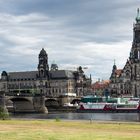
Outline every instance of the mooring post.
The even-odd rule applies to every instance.
[[[91,112],[90,124],[92,124],[93,118],[93,114]]]

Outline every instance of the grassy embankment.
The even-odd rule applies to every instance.
[[[58,122],[54,120],[7,120],[3,121],[0,121],[0,140],[139,140],[140,138],[140,123],[124,123],[104,122],[92,122],[92,124],[91,125],[89,121],[67,121],[61,120],[63,121]]]

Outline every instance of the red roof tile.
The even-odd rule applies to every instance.
[[[119,76],[120,76],[123,70],[122,69],[118,69],[114,72]]]
[[[92,89],[95,89],[93,90],[98,89],[103,89],[107,87],[108,87],[108,86],[110,82],[109,80],[104,80],[106,81],[98,81],[92,84]]]

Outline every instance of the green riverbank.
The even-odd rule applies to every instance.
[[[134,123],[104,122],[94,122],[94,120],[91,124],[90,121],[68,121],[56,119],[57,120],[10,120],[0,121],[0,140],[138,140],[140,137],[140,123]]]

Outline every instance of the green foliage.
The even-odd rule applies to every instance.
[[[9,119],[9,114],[8,113],[4,111],[4,109],[0,107],[0,118],[1,120],[5,120]]]
[[[56,122],[60,122],[61,121],[60,118],[56,117],[55,120]]]

